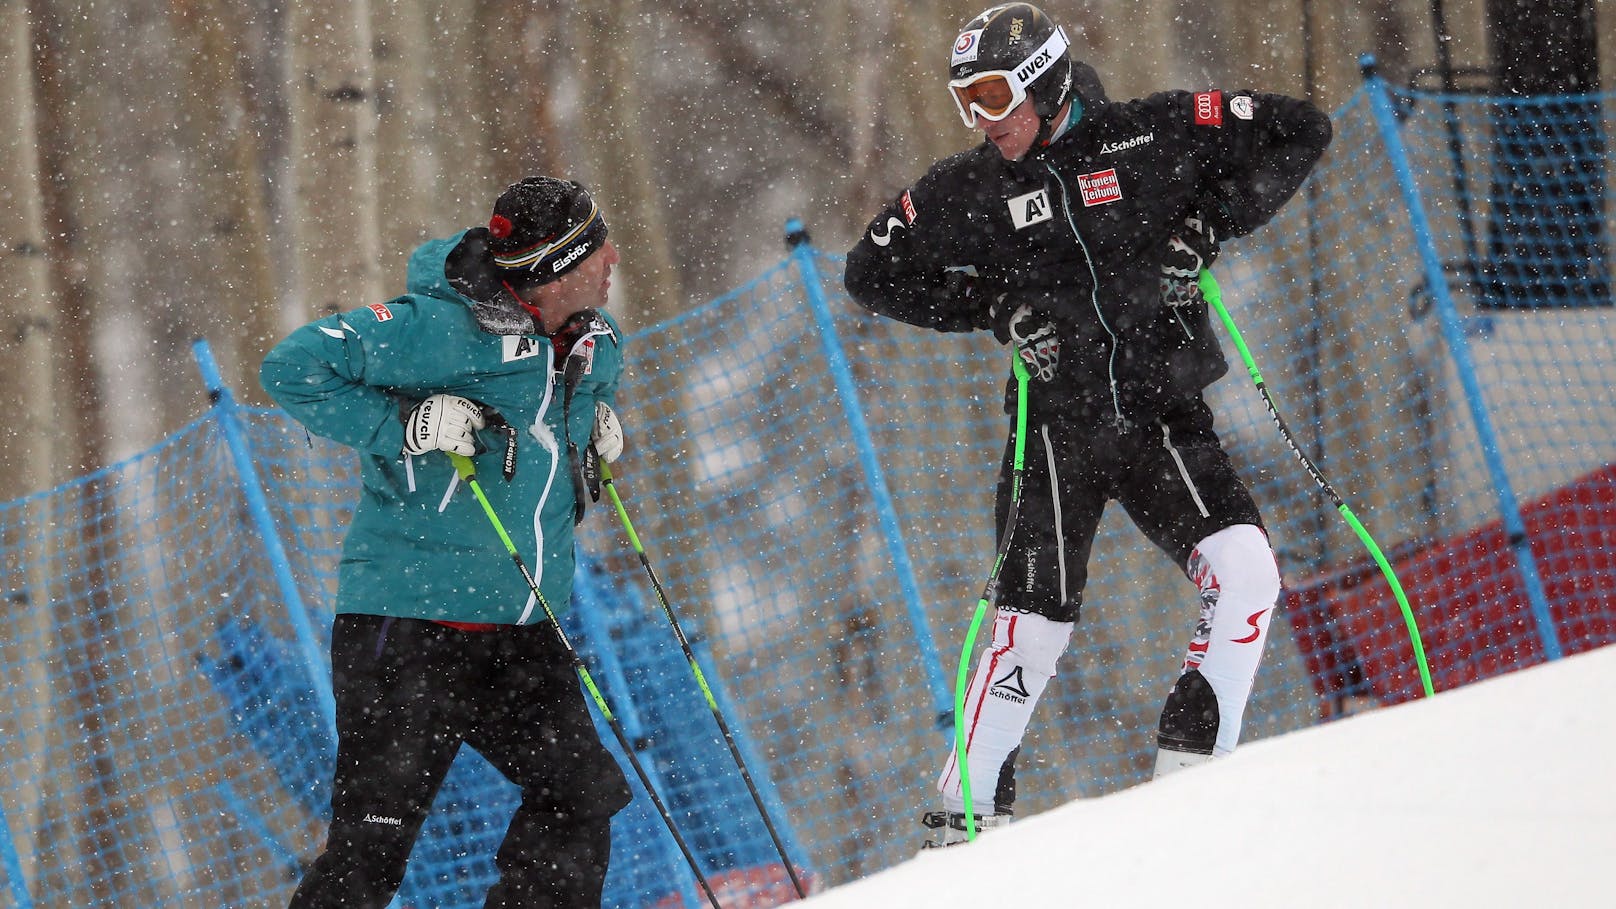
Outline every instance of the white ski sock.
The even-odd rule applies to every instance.
[[[1217,696],[1219,719],[1214,757],[1231,753],[1238,743],[1246,703],[1252,688],[1281,586],[1277,564],[1265,534],[1255,525],[1244,524],[1227,527],[1203,539],[1192,553],[1186,570],[1201,591],[1201,619],[1183,665],[1183,671],[1198,669]]]
[[[994,814],[994,797],[1000,770],[1009,753],[1020,744],[1036,702],[1055,673],[1055,663],[1066,648],[1075,623],[1051,621],[1041,615],[1003,611],[996,614],[992,644],[983,653],[966,695],[964,722],[969,771],[975,814]],[[937,784],[946,811],[965,812],[958,760],[951,751]]]

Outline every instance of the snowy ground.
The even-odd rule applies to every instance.
[[[1243,746],[1229,758],[1106,797],[1070,803],[964,846],[925,852],[898,867],[810,898],[812,909],[924,907],[928,909],[1043,909],[1047,907],[1423,907],[1616,907],[1616,713],[1606,688],[1616,675],[1616,647],[1608,647],[1410,703]]]

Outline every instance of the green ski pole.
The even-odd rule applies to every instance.
[[[1425,696],[1430,697],[1434,693],[1426,656],[1414,613],[1394,571],[1375,540],[1298,444],[1279,413],[1242,336],[1223,303],[1218,283],[1210,270],[1202,269],[1199,279],[1199,287],[1204,297],[1221,319],[1240,355],[1250,376],[1287,445],[1358,537],[1379,567],[1390,587],[1401,609],[1415,656]]]
[[[609,464],[602,460],[599,465],[602,484],[613,503],[621,524],[655,591],[657,599],[682,649],[692,673],[720,730],[799,898],[806,899],[807,891],[787,853],[748,769],[733,735],[700,668],[696,655],[675,614],[661,582],[651,564],[614,484]]]
[[[459,476],[470,488],[546,616],[563,647],[573,662],[575,670],[611,729],[616,739],[714,909],[721,909],[719,902],[693,855],[627,739],[620,722],[611,710],[594,682],[580,656],[567,637],[549,603],[543,595],[481,487],[472,461],[464,455],[446,451]]]
[[[1017,353],[1011,361],[1017,390],[1017,404],[1015,420],[1011,496],[1006,522],[988,580],[976,606],[961,652],[955,685],[954,716],[955,757],[960,771],[967,841],[974,841],[977,837],[965,732],[965,700],[974,643],[988,609],[995,599],[1001,570],[1018,520],[1023,478],[1029,372]]]

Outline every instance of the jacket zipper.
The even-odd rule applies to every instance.
[[[1045,167],[1055,179],[1060,191],[1063,213],[1076,242],[1083,253],[1091,275],[1091,304],[1099,322],[1109,336],[1110,348],[1108,360],[1108,379],[1115,423],[1120,427],[1126,422],[1121,410],[1119,393],[1115,376],[1115,364],[1119,343],[1118,337],[1109,325],[1098,302],[1098,279],[1090,253],[1082,236],[1076,225],[1070,204],[1068,187],[1053,166],[1045,161]]]
[[[546,479],[532,518],[535,532],[535,544],[533,573],[535,586],[542,582],[543,576],[545,540],[541,516],[551,490],[560,458],[560,449],[552,433],[547,443],[533,429],[543,425],[549,407],[553,401],[553,391],[555,384],[555,350],[552,343],[546,351],[546,361],[544,398],[534,419],[534,427],[528,431],[550,455],[550,473]],[[532,617],[538,600],[530,590],[516,625],[526,625]]]

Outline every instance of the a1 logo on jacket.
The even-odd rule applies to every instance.
[[[1046,189],[1039,190],[1009,199],[1007,203],[1015,229],[1020,230],[1034,224],[1050,220],[1052,216],[1052,209]]]

